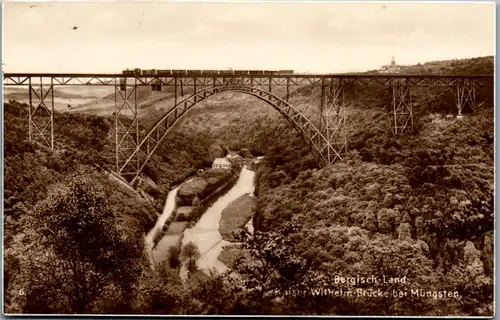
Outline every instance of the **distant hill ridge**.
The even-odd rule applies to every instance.
[[[29,94],[28,87],[23,88],[6,88],[4,95],[4,100],[14,100],[18,99],[20,100],[29,98]],[[54,96],[63,99],[86,99],[97,98],[97,95],[79,94],[75,93],[67,92],[62,89],[54,88]]]
[[[453,75],[476,74],[483,74],[481,75],[489,74],[493,75],[494,71],[494,56],[486,56],[484,57],[480,57],[464,59],[458,59],[435,61],[426,62],[422,64],[420,63],[413,65],[399,65],[400,69],[399,73],[404,74],[436,74]],[[373,70],[366,72],[372,74],[378,74],[379,70]]]

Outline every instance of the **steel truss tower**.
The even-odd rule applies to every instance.
[[[138,92],[137,79],[135,79],[132,84],[128,84],[126,81],[119,84],[118,81],[115,81],[114,91],[115,97],[115,129],[116,169],[118,171],[139,144],[139,129],[138,106]],[[140,153],[137,153],[136,158],[129,163],[135,170],[139,170],[140,160]],[[123,175],[131,174],[134,172],[124,172]]]
[[[458,83],[456,88],[457,108],[458,115],[461,116],[464,111],[467,111],[467,107],[473,112],[475,112],[476,106],[476,94],[475,96],[476,91],[474,81],[473,79],[465,79]]]
[[[39,77],[40,83],[34,83],[36,79],[29,78],[29,141],[41,144],[42,145],[54,149],[54,104],[53,79],[51,79],[50,84],[44,84],[41,77]],[[47,107],[47,100],[49,105]]]
[[[344,88],[342,84],[342,80],[337,80],[331,79],[328,81],[323,78],[321,92],[320,115],[320,130],[326,139],[326,144],[322,148],[322,154],[326,147],[326,157],[329,164],[330,164],[338,160],[341,161],[345,159],[347,155],[346,119],[346,111],[344,95]]]
[[[399,135],[405,132],[413,132],[413,104],[411,92],[411,88],[406,81],[398,81],[391,84],[389,88],[389,96],[390,114],[392,125],[392,131],[395,136]]]

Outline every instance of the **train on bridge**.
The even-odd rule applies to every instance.
[[[209,76],[218,75],[283,75],[289,75],[294,74],[294,70],[229,70],[178,70],[172,69],[168,70],[154,69],[144,69],[136,68],[134,69],[127,69],[122,71],[122,74],[126,75],[135,76],[161,76],[184,75],[190,76],[201,75],[211,75]]]

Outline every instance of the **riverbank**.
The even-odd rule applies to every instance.
[[[197,247],[201,257],[196,262],[197,268],[208,274],[210,271],[214,270],[218,273],[226,271],[228,269],[218,258],[223,249],[224,245],[229,243],[223,239],[219,231],[219,224],[223,210],[232,202],[241,196],[248,193],[253,193],[255,172],[251,171],[245,165],[242,169],[236,183],[231,189],[212,204],[195,225],[194,227],[186,229],[182,241],[183,246],[191,242]],[[187,279],[187,270],[184,266],[181,270],[181,279]]]
[[[176,202],[175,204],[176,195],[178,191],[179,187],[178,186],[169,192],[166,200],[164,209],[162,213],[159,217],[154,227],[150,230],[146,236],[146,243],[154,249],[160,239],[162,231],[164,231],[164,227],[168,220],[172,220],[171,218],[175,208]]]
[[[223,239],[230,242],[236,242],[237,240],[234,233],[245,228],[249,221],[252,221],[252,218],[256,210],[256,198],[249,194],[244,194],[229,204],[222,212],[219,227],[219,231]]]
[[[253,234],[254,230],[254,226],[258,224],[258,208],[257,195],[259,190],[258,167],[263,157],[261,156],[250,162],[251,168],[255,173],[253,182],[254,186],[253,192],[242,196],[231,203],[223,211],[221,218],[219,230],[226,242],[217,259],[229,268],[232,269],[234,263],[240,255],[245,253],[242,249],[242,244],[237,242],[233,234],[239,230],[246,229]]]
[[[194,225],[209,207],[222,195],[234,186],[238,179],[240,171],[230,171],[233,173],[230,179],[221,185],[202,200],[198,202],[195,206],[186,206],[184,202],[179,200],[178,194],[182,186],[196,178],[191,175],[191,178],[170,191],[167,197],[165,208],[162,216],[158,219],[157,224],[150,232],[152,234],[148,240],[152,239],[153,245],[148,245],[152,253],[152,259],[157,265],[170,257],[173,247],[178,252],[181,248],[184,230]]]
[[[188,227],[194,226],[197,222],[210,207],[222,196],[233,187],[237,182],[241,173],[241,170],[233,175],[231,179],[215,190],[198,204],[197,206],[193,206],[189,214]]]

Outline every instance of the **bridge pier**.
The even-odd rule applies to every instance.
[[[286,96],[285,101],[288,102],[289,102],[290,96],[290,78],[287,78],[286,81]]]
[[[177,83],[177,78],[174,78],[174,105],[177,105],[177,93],[178,91],[177,86],[178,88]]]
[[[132,152],[136,149],[139,144],[139,129],[138,106],[138,101],[137,88],[138,90],[137,77],[131,86],[115,83],[115,136],[116,158],[116,172],[119,172],[121,168],[126,162]],[[133,171],[129,172],[121,172],[121,175],[125,177],[128,175],[134,175],[139,168],[140,162],[140,154],[137,153],[134,160],[129,162],[129,166],[133,167]]]
[[[336,79],[331,78],[328,84],[326,79],[322,79],[320,113],[320,132],[325,136],[325,143],[321,147],[321,152],[324,158],[330,164],[338,160],[343,161],[347,155],[347,140],[345,127],[346,119],[346,112],[344,94],[344,88],[340,79],[334,80]]]
[[[39,143],[54,150],[54,94],[53,90],[54,86],[53,82],[53,78],[50,78],[50,85],[43,83],[42,76],[39,83],[33,83],[31,76],[29,79],[29,107],[28,118],[29,141]],[[44,85],[49,87],[44,92]],[[49,100],[49,106],[45,103]]]
[[[180,91],[180,97],[184,97],[184,84],[182,78],[179,78],[179,79],[176,77],[173,82],[174,82],[174,105],[177,105],[178,100],[179,96],[179,89]],[[194,89],[196,89],[196,87],[194,84]]]
[[[413,104],[411,92],[411,88],[406,81],[402,82],[391,83],[389,89],[390,110],[391,114],[392,130],[394,135],[396,136],[403,133],[407,131],[413,131],[413,109],[412,111]]]
[[[470,108],[470,111],[475,112],[476,100],[474,80],[468,79],[464,79],[462,83],[458,83],[456,89],[456,99],[458,116],[462,116],[462,112],[467,111],[467,108]]]

